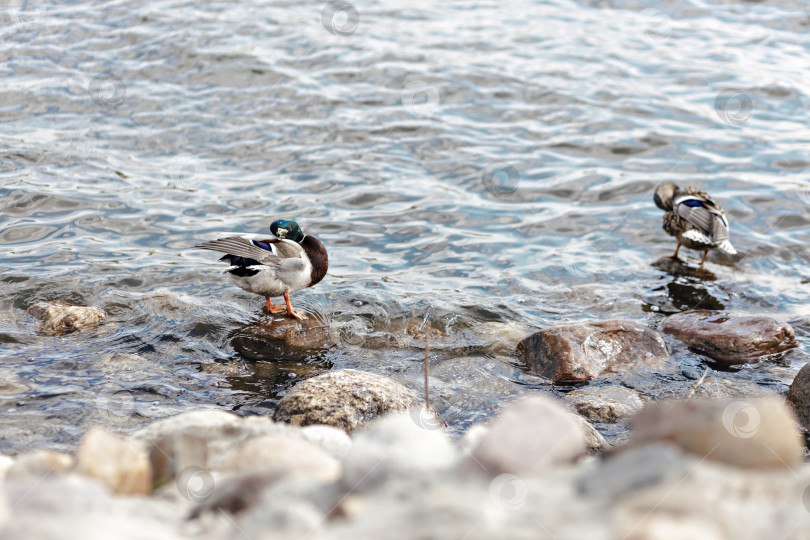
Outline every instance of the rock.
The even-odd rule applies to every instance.
[[[207,444],[204,439],[189,434],[182,433],[163,436],[153,443],[149,451],[149,456],[152,472],[152,486],[159,486],[179,476],[182,472],[190,467],[195,467],[206,470],[208,458]]]
[[[586,495],[611,499],[667,481],[678,480],[688,473],[689,464],[680,449],[670,444],[655,443],[633,448],[610,457],[601,463],[595,471],[589,471],[578,479],[577,485],[580,492]]]
[[[586,452],[586,444],[582,429],[571,413],[550,397],[538,395],[523,399],[507,406],[490,425],[488,433],[483,437],[473,451],[472,456],[476,463],[492,474],[508,473],[518,475],[524,474],[529,475],[536,474],[555,466],[572,462]]]
[[[13,458],[4,455],[0,455],[0,483],[5,478],[9,469],[11,468],[15,461]]]
[[[788,324],[780,322],[768,316],[737,316],[722,312],[697,310],[685,312],[669,316],[663,320],[660,326],[661,331],[672,335],[689,346],[725,365],[734,365],[755,361],[763,356],[777,353],[797,347],[793,328]]]
[[[376,486],[392,478],[409,478],[435,475],[454,466],[457,462],[456,450],[442,429],[425,429],[418,424],[410,414],[401,413],[380,418],[354,436],[354,444],[344,460],[344,475],[341,483],[348,489],[361,492],[370,487]]]
[[[780,398],[773,396],[746,400],[695,400],[683,402],[671,401],[659,402],[648,406],[631,419],[632,445],[653,442],[670,442],[691,453],[719,462],[739,467],[756,468],[793,468],[801,462],[803,455],[801,438],[794,425],[794,418]]]
[[[74,306],[62,301],[58,300],[51,302],[40,302],[29,307],[27,312],[39,321],[37,333],[53,336],[60,336],[67,333],[90,329],[99,325],[107,315],[101,310],[94,307]]]
[[[575,419],[581,430],[584,438],[587,449],[590,454],[599,454],[611,448],[611,444],[607,442],[603,436],[584,418],[578,414],[574,413],[570,413],[571,417]]]
[[[422,407],[423,401],[413,391],[386,377],[367,372],[348,369],[327,372],[297,384],[280,401],[273,416],[274,420],[304,426],[314,424],[325,424],[351,432],[382,415]],[[438,412],[432,411],[439,418]]]
[[[9,481],[14,481],[31,478],[42,479],[47,476],[63,473],[72,467],[74,461],[72,457],[66,454],[48,450],[40,450],[31,453],[18,456],[6,473],[6,479]]]
[[[310,425],[302,428],[301,433],[304,439],[320,447],[333,457],[340,460],[346,456],[353,443],[351,438],[343,431],[337,428],[331,426],[321,425]]]
[[[638,412],[644,405],[637,392],[622,386],[612,385],[610,386],[589,386],[571,391],[564,398],[579,414],[594,422],[612,423]]]
[[[801,424],[806,430],[810,430],[810,363],[806,363],[798,372],[790,386],[787,395],[787,402],[792,408]]]
[[[211,409],[194,411],[159,420],[132,434],[132,438],[142,443],[149,448],[162,438],[168,436],[188,435],[205,441],[208,455],[208,468],[214,470],[219,468],[225,458],[239,442],[262,435],[272,435],[303,438],[300,428],[282,423],[277,423],[267,416],[255,416],[241,417],[229,412]]]
[[[341,465],[337,460],[319,447],[302,439],[269,435],[249,439],[238,446],[226,457],[222,466],[222,472],[245,472],[252,471],[275,472],[282,474],[300,474],[324,482],[333,482],[341,476]]]
[[[594,378],[606,370],[612,370],[623,364],[638,362],[648,365],[655,365],[668,357],[668,350],[662,337],[656,332],[640,324],[626,320],[610,320],[602,322],[558,327],[540,331],[522,340],[518,345],[518,352],[521,359],[534,372],[555,382],[580,381]]]
[[[76,465],[75,470],[81,474],[100,480],[113,492],[119,494],[147,494],[151,492],[152,471],[148,456],[143,448],[137,442],[119,437],[95,426],[89,430],[80,441],[76,456]]]
[[[294,359],[324,351],[336,345],[338,340],[331,334],[328,322],[324,320],[316,313],[311,313],[306,320],[300,321],[281,315],[276,315],[270,320],[266,320],[246,326],[238,330],[231,338],[231,344],[241,355],[250,360],[259,361],[263,360]]]

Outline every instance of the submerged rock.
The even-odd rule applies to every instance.
[[[86,330],[98,326],[104,319],[106,315],[103,311],[95,307],[75,306],[60,300],[49,302],[40,302],[29,307],[27,312],[39,321],[37,332],[44,335],[59,336],[76,331]]]
[[[668,351],[664,340],[657,332],[637,323],[626,320],[610,320],[602,322],[558,327],[540,331],[522,340],[518,345],[518,352],[522,361],[526,363],[532,371],[555,382],[580,381],[594,378],[604,371],[616,369],[620,365],[636,362],[654,365],[668,358]]]
[[[520,475],[538,474],[555,466],[572,462],[577,458],[585,454],[587,449],[583,430],[572,414],[554,399],[540,395],[520,400],[506,407],[489,426],[489,430],[480,439],[471,454],[474,462],[493,475],[505,473]]]
[[[423,401],[413,391],[386,377],[367,372],[348,369],[328,372],[299,383],[294,387],[280,401],[273,416],[274,420],[304,426],[314,424],[325,424],[351,432],[381,415],[412,409],[416,410],[417,416],[432,416],[439,419],[438,413],[432,409],[422,415]]]
[[[768,316],[736,316],[721,312],[699,310],[685,312],[669,316],[662,321],[660,329],[704,354],[726,365],[733,365],[755,361],[760,357],[780,352],[797,347],[793,328],[788,323],[782,323]]]
[[[607,442],[605,438],[584,418],[578,414],[574,413],[570,413],[571,417],[575,419],[581,430],[589,453],[594,455],[599,454],[611,448],[611,444]]]
[[[147,494],[151,492],[151,486],[152,474],[150,462],[145,450],[137,442],[122,438],[97,427],[89,430],[84,436],[80,442],[76,457],[76,471],[86,476],[98,479],[113,492],[119,494]]]
[[[329,349],[337,344],[337,338],[332,335],[328,323],[320,318],[315,314],[309,314],[308,319],[300,321],[281,315],[272,316],[242,328],[232,335],[231,343],[234,348],[247,359],[254,360],[281,359],[297,358]]]
[[[638,412],[644,406],[638,392],[622,386],[612,385],[595,387],[589,386],[569,392],[565,397],[565,401],[575,408],[578,413],[590,420],[595,422],[612,423]]]
[[[792,468],[801,462],[803,454],[801,437],[796,429],[792,415],[781,399],[775,396],[743,400],[713,400],[667,401],[649,405],[631,419],[632,445],[656,442],[668,442],[676,445],[686,451],[701,457],[739,467],[758,468]]]
[[[806,363],[797,374],[790,386],[787,395],[787,402],[793,409],[801,424],[805,429],[810,430],[810,363]]]

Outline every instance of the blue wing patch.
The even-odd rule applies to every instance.
[[[691,199],[683,202],[682,204],[689,207],[703,207],[705,206],[702,202],[698,200]]]
[[[256,246],[268,251],[272,251],[272,250],[269,244],[265,242],[253,240],[251,242]]]

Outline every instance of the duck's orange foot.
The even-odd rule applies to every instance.
[[[288,310],[282,307],[277,307],[271,302],[269,297],[266,297],[267,311],[271,314],[279,314],[284,313]]]
[[[287,311],[287,316],[291,318],[294,318],[298,320],[306,320],[309,318],[302,312],[300,312],[292,310],[293,311]]]

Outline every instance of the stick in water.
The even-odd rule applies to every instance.
[[[425,354],[424,367],[425,389],[425,393],[426,407],[430,410],[429,391],[429,386],[428,382],[429,374],[429,333],[425,333]]]
[[[688,399],[692,397],[696,391],[701,385],[705,379],[708,372],[708,367],[707,365],[702,376],[701,377],[686,397]]]

